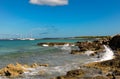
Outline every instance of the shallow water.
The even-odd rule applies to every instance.
[[[63,39],[61,40],[43,40],[27,41],[0,41],[0,68],[4,67],[9,64],[18,62],[22,64],[29,64],[36,63],[49,64],[49,67],[40,67],[36,69],[32,69],[31,72],[32,73],[26,72],[27,73],[23,74],[23,78],[33,78],[48,79],[52,77],[58,76],[61,75],[65,75],[66,72],[70,70],[77,69],[78,69],[80,65],[84,64],[86,62],[92,61],[90,57],[86,55],[73,55],[69,54],[71,49],[76,49],[76,47],[65,46],[51,47],[41,47],[36,45],[37,43],[42,42],[72,42],[83,41],[85,40],[77,39]],[[46,73],[43,75],[39,74],[40,71],[44,71]]]

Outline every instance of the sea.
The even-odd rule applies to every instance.
[[[42,39],[38,40],[0,40],[0,68],[2,68],[8,65],[9,64],[15,64],[17,62],[21,64],[25,64],[30,65],[34,63],[44,64],[48,64],[50,66],[46,67],[40,67],[31,69],[30,68],[31,72],[28,72],[24,73],[22,77],[18,77],[17,79],[48,79],[56,77],[56,76],[65,75],[67,71],[73,70],[75,69],[79,69],[81,65],[86,64],[84,63],[92,62],[93,60],[93,58],[92,58],[86,54],[78,55],[76,55],[70,54],[71,50],[76,49],[78,49],[78,47],[74,46],[65,46],[67,45],[59,46],[54,46],[50,47],[38,46],[37,43],[50,42],[65,42],[74,43],[80,41],[78,42],[89,41],[93,41],[93,39]],[[44,75],[43,73],[41,74],[40,72],[44,72]]]

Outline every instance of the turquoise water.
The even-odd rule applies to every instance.
[[[38,43],[42,42],[40,43],[44,42],[69,42],[73,43],[79,41],[86,41],[89,39],[84,40],[86,39],[82,40],[84,39],[59,39],[55,40],[57,39],[46,40],[48,39],[44,40],[40,39],[42,40],[36,40],[32,41],[26,40],[6,40],[0,41],[0,55],[2,54],[11,53],[17,52],[15,53],[20,52],[26,52],[24,51],[29,52],[33,50],[34,50],[38,51],[35,49],[39,49],[39,46],[37,46],[37,42]]]
[[[32,41],[18,40],[0,41],[0,68],[4,67],[9,64],[11,63],[15,63],[18,62],[22,64],[27,64],[38,63],[47,64],[51,65],[46,69],[48,71],[46,72],[50,72],[52,73],[48,74],[45,76],[44,77],[39,75],[39,78],[42,79],[48,79],[52,77],[54,77],[60,75],[64,75],[66,71],[78,68],[73,64],[77,64],[79,67],[79,65],[85,63],[83,62],[87,62],[90,61],[90,57],[89,57],[86,55],[73,55],[69,54],[71,49],[75,49],[78,47],[72,47],[70,46],[66,47],[62,46],[58,47],[45,47],[37,46],[37,43],[48,42],[69,42],[73,43],[79,41],[87,41],[88,39],[85,40],[81,39],[59,39],[55,40],[51,39],[52,40],[36,40]],[[59,70],[61,71],[59,73],[56,68],[61,67],[59,68],[63,70]],[[31,76],[34,78],[38,77],[38,75],[36,76]],[[29,76],[28,76],[26,77],[31,77]]]

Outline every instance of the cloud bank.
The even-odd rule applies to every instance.
[[[30,0],[29,2],[32,4],[43,5],[56,6],[68,5],[68,0]]]

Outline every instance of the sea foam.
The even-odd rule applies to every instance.
[[[108,46],[104,45],[105,51],[105,52],[101,58],[100,61],[104,61],[113,59],[114,57],[114,53]]]

